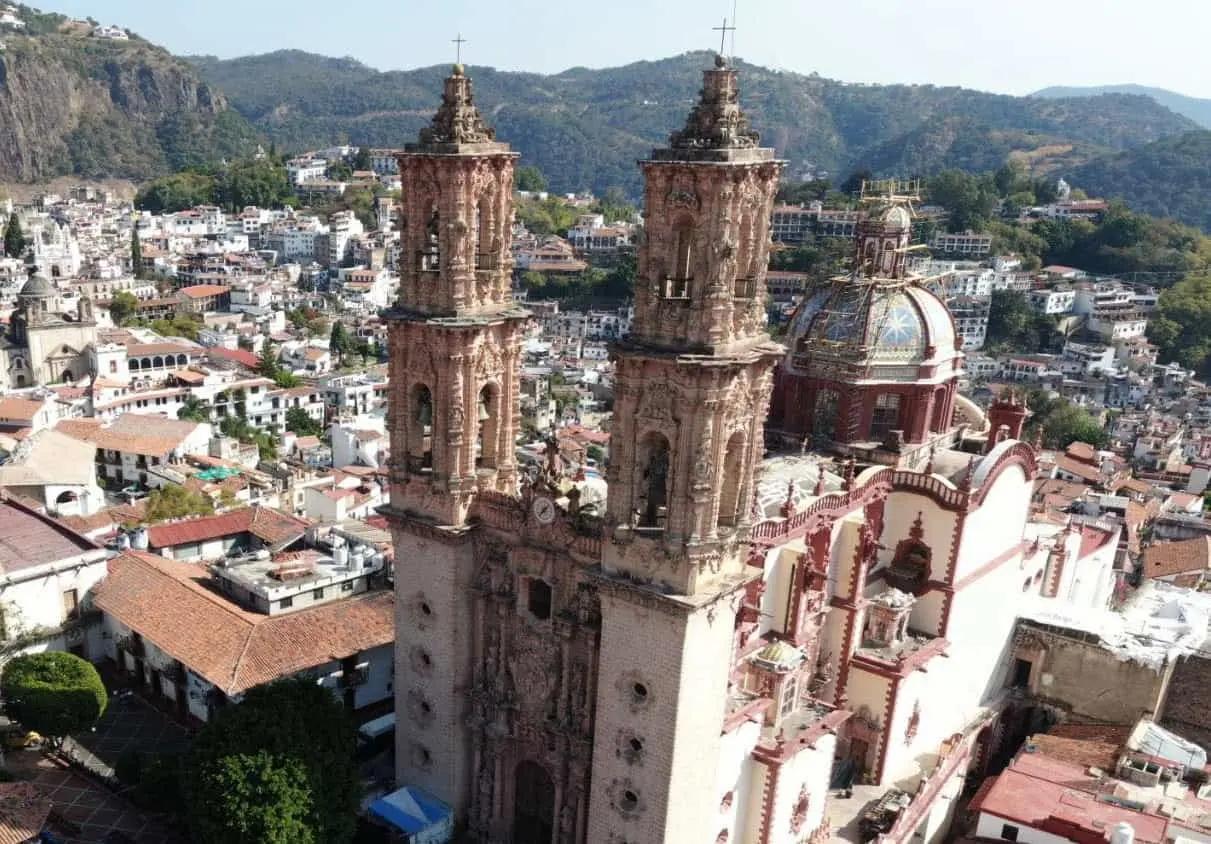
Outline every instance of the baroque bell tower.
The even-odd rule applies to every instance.
[[[514,449],[520,421],[520,358],[527,313],[512,303],[510,241],[515,153],[486,126],[473,101],[472,84],[459,64],[446,80],[442,103],[428,128],[398,156],[403,195],[400,244],[401,288],[389,317],[390,371],[391,501],[385,510],[391,521],[396,552],[397,630],[395,690],[402,726],[397,735],[397,780],[422,786],[464,815],[469,800],[472,753],[465,727],[472,665],[472,582],[475,565],[469,510],[478,493],[517,493],[517,468]]]
[[[602,631],[590,841],[712,840],[716,830],[708,828],[715,793],[720,733],[724,718],[734,622],[742,588],[754,575],[747,562],[754,478],[763,449],[763,428],[772,388],[772,369],[783,351],[766,333],[765,293],[772,207],[783,165],[750,128],[739,104],[737,73],[721,54],[705,73],[702,93],[684,128],[640,165],[645,178],[645,237],[640,250],[633,331],[615,347],[615,397],[607,509],[608,536],[601,565]],[[612,750],[622,735],[659,747],[642,767],[629,765]]]

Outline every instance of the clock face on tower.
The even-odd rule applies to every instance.
[[[544,496],[539,496],[534,499],[532,506],[532,512],[535,518],[542,524],[549,524],[554,521],[556,514],[556,507],[554,502],[551,498]]]

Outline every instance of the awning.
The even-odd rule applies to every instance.
[[[452,830],[451,808],[417,787],[404,787],[373,802],[370,807],[371,813],[410,835],[416,836],[415,840],[433,844],[449,841]]]
[[[395,728],[396,719],[395,712],[371,720],[362,725],[359,729],[359,734],[368,739],[374,739]]]

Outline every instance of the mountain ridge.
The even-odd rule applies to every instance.
[[[918,85],[855,85],[761,67],[740,60],[742,101],[756,129],[791,162],[791,177],[826,171],[836,178],[871,161],[886,175],[925,174],[969,161],[980,166],[1007,153],[1067,144],[1079,149],[1081,162],[1099,154],[1124,150],[1199,127],[1142,95],[1058,100],[991,94],[961,88]],[[471,66],[479,102],[501,138],[510,141],[528,162],[540,166],[557,192],[620,186],[633,197],[641,189],[634,161],[665,142],[670,131],[680,127],[699,90],[702,70],[711,66],[714,54],[699,52],[603,69],[571,68],[551,76]],[[302,151],[344,140],[357,145],[396,147],[413,138],[435,109],[447,66],[380,72],[357,61],[297,51],[278,51],[239,59],[190,58],[202,78],[227,94],[233,107],[283,148]],[[980,157],[975,149],[954,149],[955,120],[963,124],[962,145],[971,148],[995,141],[995,155]]]
[[[1196,122],[1204,128],[1211,129],[1211,99],[1194,97],[1167,89],[1130,83],[1122,84],[1079,87],[1067,86],[1053,86],[1034,92],[1028,96],[1042,98],[1061,98],[1098,96],[1108,94],[1126,94],[1146,96],[1163,106]]]

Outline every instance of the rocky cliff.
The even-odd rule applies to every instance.
[[[259,138],[242,117],[229,109],[223,94],[200,80],[192,67],[143,40],[116,41],[98,39],[66,28],[50,34],[2,36],[4,47],[0,54],[0,179],[29,182],[69,174],[91,177],[145,178],[224,157],[252,154]]]

